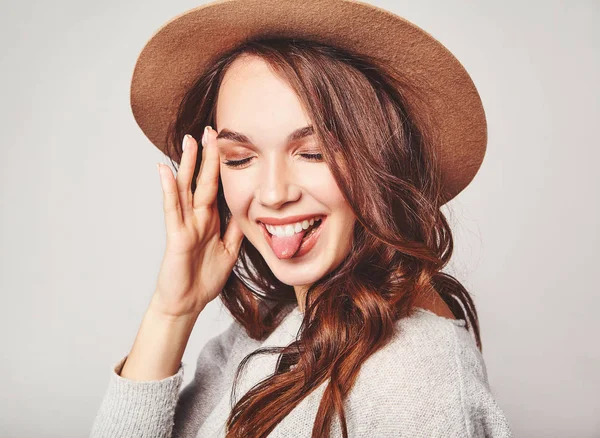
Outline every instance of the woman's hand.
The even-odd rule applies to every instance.
[[[163,195],[163,205],[167,235],[165,252],[161,265],[156,290],[152,300],[153,310],[168,316],[178,317],[188,315],[197,316],[208,303],[219,295],[236,262],[243,237],[241,230],[232,217],[221,241],[220,234],[220,222],[216,201],[220,163],[215,130],[206,126],[202,140],[202,158],[195,194],[191,193],[191,184],[199,146],[194,138],[188,135],[184,139],[184,150],[176,180],[169,166],[159,165],[159,170]]]

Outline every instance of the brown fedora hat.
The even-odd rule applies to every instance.
[[[216,56],[232,49],[250,39],[269,36],[295,37],[318,41],[350,51],[380,59],[416,84],[427,84],[422,89],[425,105],[420,107],[426,118],[433,121],[437,129],[436,140],[443,184],[447,194],[445,202],[453,198],[469,184],[481,166],[485,153],[487,141],[487,128],[484,110],[478,91],[466,70],[447,48],[425,31],[407,20],[384,9],[353,0],[219,0],[194,8],[169,20],[152,35],[139,54],[132,77],[130,95],[134,118],[144,133],[156,147],[165,153],[167,129],[174,118],[181,99],[193,82]]]

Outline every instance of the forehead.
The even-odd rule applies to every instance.
[[[286,81],[275,73],[264,60],[254,56],[236,59],[225,74],[218,93],[216,111],[216,126],[219,131],[224,128],[248,134],[252,136],[260,136],[266,141],[269,134],[283,133],[287,136],[291,132],[301,126],[306,126],[312,124],[295,92]]]

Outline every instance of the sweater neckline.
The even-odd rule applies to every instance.
[[[418,306],[414,308],[417,312],[426,313],[442,319],[447,321],[455,325],[460,327],[464,327],[467,322],[463,319],[456,319],[444,317],[437,314],[427,309]],[[297,317],[303,318],[304,313],[300,311],[298,305],[295,305],[292,310],[292,313]]]
[[[466,322],[464,319],[457,319],[449,318],[438,315],[435,313],[427,309],[425,309],[421,307],[416,307],[417,311],[430,314],[436,317],[450,322],[456,325],[461,327],[465,326]]]

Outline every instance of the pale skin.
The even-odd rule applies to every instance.
[[[355,218],[323,158],[317,161],[309,159],[304,154],[317,154],[322,152],[314,134],[288,141],[289,135],[312,124],[292,89],[280,78],[275,75],[259,57],[237,58],[227,71],[218,94],[215,120],[219,133],[217,140],[220,156],[220,173],[227,204],[242,232],[258,250],[279,280],[294,287],[300,311],[304,311],[304,296],[308,286],[340,264],[350,249]],[[266,241],[256,217],[283,217],[314,213],[328,216],[320,237],[319,245],[300,259],[278,259]],[[241,167],[230,167],[226,163],[230,161],[247,160]],[[243,141],[230,135],[225,137],[224,132],[236,132],[247,137]]]
[[[308,160],[304,154],[318,154],[320,146],[311,134],[288,142],[289,135],[310,125],[310,121],[291,88],[269,70],[261,59],[240,59],[231,66],[226,74],[218,96],[216,124],[220,132],[207,128],[200,144],[191,136],[184,140],[185,148],[176,178],[168,166],[159,165],[167,241],[156,289],[120,375],[131,380],[147,381],[164,379],[176,373],[198,316],[208,303],[218,297],[238,257],[241,243],[244,236],[258,249],[274,273],[281,281],[294,287],[300,311],[304,311],[304,297],[308,286],[338,265],[350,250],[355,217],[342,195],[325,162]],[[283,217],[305,213],[328,215],[318,246],[299,259],[278,259],[260,232],[254,219],[259,216]],[[219,235],[219,222],[216,199],[220,174],[227,203],[233,215],[222,240]],[[436,292],[416,304],[444,317],[453,318],[452,313]],[[191,184],[196,160],[201,148],[202,161],[197,180],[198,191],[192,195]],[[243,134],[247,139],[241,143],[224,138],[216,139],[225,129]],[[251,158],[241,168],[231,168],[223,162],[242,159]]]
[[[243,233],[258,250],[279,280],[294,287],[300,311],[304,312],[304,299],[307,287],[337,266],[350,251],[355,217],[325,162],[309,160],[302,155],[320,153],[321,147],[313,134],[289,142],[289,135],[312,123],[293,90],[282,78],[271,71],[266,63],[258,57],[247,56],[236,60],[227,71],[219,91],[216,110],[217,140],[220,156],[220,173],[227,204]],[[309,213],[327,214],[328,218],[320,237],[322,246],[315,248],[301,259],[278,259],[266,241],[255,219],[262,216],[281,217]],[[438,294],[420,299],[419,303],[446,316],[453,315]],[[240,167],[229,167],[226,162],[246,160]],[[233,136],[223,132],[241,134]]]

